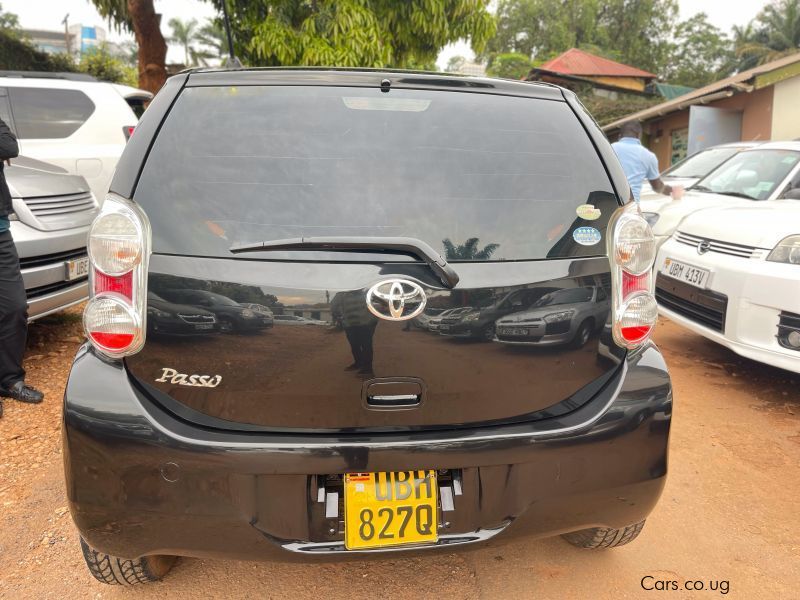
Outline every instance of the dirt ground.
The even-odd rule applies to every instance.
[[[800,586],[800,377],[740,358],[726,350],[663,320],[656,335],[671,368],[676,397],[671,442],[670,471],[664,495],[637,541],[619,549],[598,553],[577,550],[559,538],[481,546],[463,554],[434,553],[421,557],[315,565],[254,563],[182,559],[164,582],[131,588],[108,587],[93,580],[84,565],[65,500],[60,451],[61,398],[72,357],[80,342],[80,319],[75,312],[34,323],[26,363],[30,381],[45,391],[48,399],[38,407],[4,401],[5,415],[0,421],[0,598],[160,598],[420,598],[704,598],[722,596],[737,598],[799,598]]]

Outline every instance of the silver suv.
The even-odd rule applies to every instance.
[[[98,212],[98,205],[84,177],[68,174],[59,167],[25,157],[20,157],[12,160],[11,166],[4,169],[11,194],[13,209],[10,229],[18,251],[28,302],[29,320],[34,320],[85,300],[88,295],[88,265],[86,242],[89,226]]]

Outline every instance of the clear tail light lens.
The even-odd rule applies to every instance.
[[[84,327],[88,338],[97,350],[110,357],[117,358],[133,354],[141,349],[145,341],[146,323],[147,265],[150,248],[150,227],[145,214],[132,202],[111,193],[106,199],[101,211],[91,227],[88,242],[88,252],[91,265],[91,297],[84,311]]]
[[[617,211],[609,223],[609,229],[612,233],[608,238],[608,253],[611,261],[613,286],[613,335],[617,344],[628,349],[635,349],[645,343],[653,332],[657,319],[657,305],[654,293],[652,271],[656,251],[654,237],[649,225],[639,211],[638,205],[629,204]]]

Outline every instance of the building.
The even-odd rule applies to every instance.
[[[621,124],[628,120],[636,119],[642,122],[645,136],[643,141],[657,156],[662,170],[688,155],[713,145],[738,141],[790,140],[800,137],[800,52],[759,66],[622,118],[603,127],[609,139],[616,140]]]
[[[39,50],[49,54],[68,53],[77,56],[96,46],[106,42],[107,36],[105,29],[93,26],[85,26],[78,24],[73,24],[66,30],[56,31],[29,29],[23,30],[24,35],[28,38],[33,46]]]
[[[533,69],[526,79],[530,81],[544,81],[572,89],[587,85],[593,88],[595,94],[615,98],[619,93],[648,94],[657,93],[652,86],[656,79],[656,75],[637,68],[607,59],[576,48],[572,48],[555,58]]]

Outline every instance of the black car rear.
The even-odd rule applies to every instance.
[[[77,357],[66,395],[65,462],[74,519],[91,547],[129,560],[152,554],[267,556],[269,545],[308,554],[477,542],[512,526],[515,519],[529,522],[518,530],[543,534],[638,525],[660,495],[671,404],[669,380],[657,349],[649,342],[652,283],[644,269],[628,267],[626,227],[643,227],[632,238],[641,255],[644,226],[636,215],[618,211],[628,188],[610,149],[573,95],[552,86],[408,73],[259,70],[196,72],[171,79],[146,113],[124,153],[94,237],[94,299],[87,309],[87,332],[92,343]],[[608,325],[616,333],[611,342],[594,337],[582,347],[514,347],[496,343],[494,321],[529,308],[548,292],[573,288],[601,288],[616,300]],[[210,315],[228,335],[196,337],[145,336],[155,297]],[[241,304],[262,304],[275,314],[274,328],[261,333],[260,316]],[[109,259],[103,252],[126,245],[129,264]],[[441,314],[439,331],[410,326]],[[136,520],[141,526],[111,535],[110,525]],[[556,311],[544,318],[569,323],[568,311]],[[390,524],[408,509],[409,529]],[[614,498],[624,490],[633,500],[623,507]],[[129,238],[113,239],[128,218]],[[278,315],[302,316],[303,327]]]

